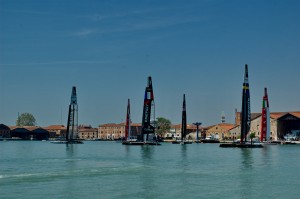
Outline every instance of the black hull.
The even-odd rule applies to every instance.
[[[160,143],[156,142],[149,142],[135,141],[123,141],[122,144],[125,145],[162,145]]]
[[[220,143],[220,141],[218,140],[204,140],[206,139],[200,141],[203,143]]]
[[[225,144],[220,144],[219,147],[226,148],[263,148],[263,145],[259,144],[248,144],[232,143],[223,143]]]
[[[173,141],[172,144],[192,144],[192,142],[186,141],[183,142],[179,141]]]
[[[58,140],[56,141],[52,141],[49,143],[58,144],[83,144],[83,142],[79,140],[74,140],[68,141]]]

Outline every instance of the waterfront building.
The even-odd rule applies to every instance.
[[[98,139],[105,140],[114,140],[123,139],[125,136],[125,123],[121,123],[117,124],[115,123],[111,123],[109,124],[103,124],[99,125],[98,130]],[[131,123],[131,136],[137,138],[138,135],[141,135],[141,129],[142,125],[138,123]]]
[[[90,140],[94,140],[98,139],[98,129],[96,128],[92,128],[92,126],[90,125],[79,125],[79,139]]]
[[[297,111],[293,112],[274,112],[270,113],[270,140],[276,141],[285,139],[286,136],[289,136],[295,139],[299,139],[300,137],[300,111]],[[260,138],[261,130],[261,121],[262,117],[261,113],[254,113],[252,114],[251,115],[251,125],[250,132],[255,132],[255,136],[258,140]],[[231,139],[236,139],[240,137],[240,123],[239,119],[236,120],[237,125],[234,128],[230,129],[230,134]],[[239,117],[239,112],[236,113],[236,118],[240,118]]]
[[[44,128],[49,131],[49,134],[50,138],[63,138],[61,137],[65,138],[67,129],[64,125],[51,125],[47,127]]]
[[[230,134],[229,130],[232,129],[235,125],[233,124],[225,123],[221,123],[209,127],[205,132],[206,137],[210,136],[215,139],[220,140],[225,140],[230,138]]]
[[[164,138],[172,138],[178,140],[182,139],[181,138],[181,134],[182,126],[181,124],[172,124],[169,132],[165,133]],[[191,124],[187,124],[186,134],[186,138],[189,140],[191,139],[195,139],[196,129],[197,129],[196,125]]]
[[[45,140],[49,139],[49,132],[45,129],[41,127],[37,126],[22,126],[24,127],[16,126],[12,126],[14,127],[10,127],[11,131],[11,137],[14,138],[20,138],[24,140]]]
[[[3,124],[0,124],[0,138],[11,138],[10,128],[7,126]]]

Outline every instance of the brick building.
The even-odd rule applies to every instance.
[[[109,124],[105,124],[99,125],[98,130],[98,139],[105,140],[116,140],[121,139],[125,137],[125,123],[120,123],[118,124],[113,123]],[[136,137],[141,134],[141,124],[132,123],[131,126],[131,135],[132,137]]]

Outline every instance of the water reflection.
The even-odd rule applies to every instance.
[[[144,163],[148,163],[151,162],[153,154],[154,148],[154,146],[150,146],[144,145],[146,146],[142,146],[141,149],[141,156]]]
[[[254,198],[252,197],[253,193],[253,189],[255,181],[256,180],[252,178],[254,177],[251,172],[252,172],[253,168],[254,161],[253,160],[253,153],[252,149],[246,149],[241,149],[241,169],[239,173],[240,177],[239,175],[241,186],[240,184],[241,197],[239,198]]]
[[[140,182],[141,190],[140,197],[143,198],[150,199],[155,198],[157,197],[154,191],[148,191],[157,189],[156,184],[155,182],[156,178],[157,171],[155,167],[153,167],[153,159],[154,147],[156,146],[150,146],[144,145],[146,146],[141,146],[141,158],[143,165],[143,172],[140,173]]]
[[[68,158],[73,157],[74,153],[74,145],[72,144],[66,144],[66,154]]]
[[[188,167],[187,154],[187,147],[184,143],[184,145],[181,145],[181,162],[178,164],[182,166],[182,173],[185,173]]]
[[[242,157],[241,159],[242,161],[242,165],[245,169],[249,169],[253,167],[253,160],[252,153],[252,149],[247,149],[247,148],[245,149],[241,149],[241,153]]]
[[[66,144],[66,151],[65,164],[64,168],[66,169],[64,174],[62,175],[71,176],[68,178],[66,178],[64,187],[66,187],[63,189],[64,191],[63,195],[64,194],[66,198],[75,198],[76,196],[76,194],[74,192],[74,187],[76,183],[75,184],[73,173],[76,169],[76,163],[74,159],[74,154],[76,150],[75,146],[72,144]]]
[[[125,148],[125,153],[127,157],[130,157],[130,149],[132,146],[127,145],[123,145]]]
[[[180,169],[181,175],[178,175],[178,176],[180,179],[180,183],[182,186],[182,187],[186,186],[189,182],[188,181],[188,175],[187,177],[188,170],[188,166],[189,164],[187,156],[187,145],[183,144],[185,145],[178,146],[180,147],[180,152],[181,158],[178,160],[181,161],[177,164],[181,167]]]

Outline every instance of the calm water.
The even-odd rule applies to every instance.
[[[174,145],[165,143],[161,146],[126,146],[113,142],[86,142],[82,145],[76,145],[52,144],[48,142],[30,141],[12,141],[8,142],[0,142],[0,198],[73,198],[178,198],[255,198],[300,198],[300,145],[284,145],[268,146],[262,149],[219,148],[217,144]]]

